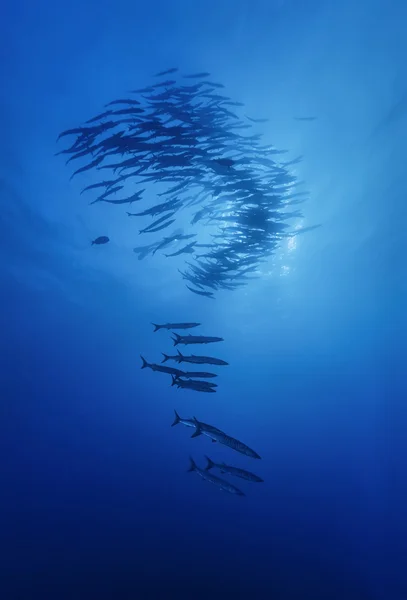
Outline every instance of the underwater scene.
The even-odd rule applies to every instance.
[[[0,600],[407,600],[407,342],[407,178],[405,141],[407,134],[407,4],[380,0],[261,0],[51,1],[5,0],[0,21],[0,262],[0,387],[1,393]]]

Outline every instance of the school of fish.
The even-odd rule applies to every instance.
[[[258,276],[260,265],[272,255],[283,240],[313,229],[319,225],[294,230],[286,222],[303,216],[296,206],[306,200],[309,193],[296,189],[302,184],[290,170],[302,157],[289,161],[277,160],[278,155],[288,152],[261,143],[262,134],[250,130],[267,120],[241,115],[243,104],[233,100],[220,91],[224,86],[209,80],[210,74],[205,72],[181,76],[175,67],[156,73],[154,82],[146,87],[128,92],[126,97],[108,102],[101,113],[87,120],[83,125],[63,131],[57,139],[74,136],[70,146],[56,154],[70,155],[66,163],[84,158],[88,162],[74,171],[71,178],[84,172],[95,179],[81,190],[96,194],[89,204],[129,205],[126,218],[151,218],[152,222],[138,230],[140,235],[160,234],[173,225],[174,229],[148,244],[133,248],[139,260],[161,251],[167,259],[183,259],[185,264],[175,262],[187,288],[196,295],[213,298],[218,290],[234,290]],[[218,385],[212,381],[218,374],[203,369],[228,365],[226,361],[212,356],[184,354],[177,348],[175,355],[164,354],[161,363],[150,363],[141,355],[142,367],[171,376],[171,385],[187,392],[216,393]],[[227,479],[214,474],[212,470],[250,482],[263,482],[259,476],[240,467],[216,462],[206,455],[206,468],[200,468],[190,456],[190,470],[223,491],[240,496],[246,495]],[[192,438],[203,436],[248,457],[260,459],[260,455],[242,442],[221,430],[194,417],[184,419],[176,412],[172,426],[180,424],[194,429]],[[153,324],[155,332],[163,329],[172,332],[174,346],[206,345],[224,341],[221,337],[177,333],[201,326],[196,322]],[[102,235],[91,241],[92,245],[106,245],[111,239]],[[181,226],[181,211],[189,220],[187,234]],[[152,205],[146,207],[142,200],[147,191],[149,199],[157,197]],[[316,117],[296,116],[295,121],[313,121]],[[167,361],[174,361],[178,367],[166,366]],[[131,212],[134,204],[141,207]]]
[[[286,162],[276,159],[287,151],[261,143],[262,134],[250,130],[268,120],[253,118],[241,113],[244,105],[231,99],[222,92],[223,84],[210,81],[210,74],[204,72],[181,76],[177,68],[170,68],[155,75],[154,82],[146,87],[127,92],[127,97],[108,102],[101,113],[87,120],[83,125],[63,131],[58,138],[74,138],[69,147],[57,153],[69,155],[67,163],[85,158],[87,163],[76,169],[71,177],[85,172],[94,179],[81,191],[96,194],[90,203],[108,203],[112,205],[129,205],[126,218],[152,218],[152,222],[139,230],[139,234],[161,235],[173,225],[174,229],[148,244],[133,248],[139,259],[162,251],[167,259],[184,258],[183,264],[176,260],[175,264],[188,289],[198,295],[214,299],[217,290],[232,290],[244,285],[259,275],[259,266],[269,258],[283,240],[314,227],[292,230],[286,221],[303,216],[296,206],[306,200],[308,192],[296,190],[301,183],[289,169],[303,157]],[[179,227],[181,210],[189,220],[188,233]],[[143,200],[146,190],[148,196],[159,198],[152,206],[145,206]],[[99,236],[91,244],[100,245],[109,242],[109,236]],[[316,117],[293,117],[298,121],[311,121]],[[130,205],[137,205],[137,209],[131,212]]]
[[[153,371],[170,375],[172,379],[171,385],[186,390],[207,393],[216,393],[217,384],[205,380],[217,377],[216,373],[201,371],[184,371],[177,368],[155,363],[148,363],[145,358],[141,356],[142,364],[141,369],[149,368]],[[225,474],[253,482],[260,482],[264,481],[257,475],[244,469],[223,463],[216,463],[206,455],[207,464],[205,470],[198,467],[191,456],[189,471],[195,472],[204,480],[214,484],[221,490],[235,495],[244,496],[245,493],[225,479],[221,478],[209,471],[216,469]],[[191,418],[182,418],[175,410],[175,418],[171,426],[179,424],[195,429],[190,438],[195,438],[202,435],[219,444],[226,446],[235,451],[252,458],[261,459],[260,455],[244,443],[226,433],[218,428],[198,420],[195,416]],[[173,330],[187,330],[201,326],[199,322],[184,322],[178,323],[152,324],[155,332],[164,329],[172,332],[174,345],[203,345],[224,341],[222,337],[187,334],[181,336]],[[227,362],[216,357],[199,355],[184,355],[178,350],[176,355],[171,356],[164,353],[162,363],[172,360],[179,364],[186,363],[197,365],[228,366]]]

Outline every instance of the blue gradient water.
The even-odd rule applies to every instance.
[[[405,314],[406,305],[406,176],[405,139],[407,133],[405,3],[380,0],[350,2],[241,0],[129,2],[55,2],[18,0],[2,4],[0,51],[0,261],[0,424],[0,597],[5,600],[61,600],[246,598],[256,600],[401,600],[407,597]],[[240,291],[220,294],[215,302],[189,294],[172,263],[160,255],[139,262],[131,249],[141,243],[136,228],[117,206],[89,206],[79,191],[91,178],[68,180],[71,172],[55,154],[57,133],[99,112],[104,103],[149,83],[152,74],[175,64],[185,71],[210,71],[234,99],[245,102],[249,115],[271,117],[262,130],[266,141],[305,157],[295,171],[312,195],[304,206],[304,226],[321,223],[323,227],[296,239],[295,247],[284,246],[264,270],[263,277]],[[220,373],[218,394],[194,394],[171,388],[167,377],[140,368],[140,352],[152,362],[172,346],[167,332],[152,333],[151,321],[202,321],[206,333],[226,338],[217,354],[231,363]],[[261,484],[241,483],[247,497],[228,496],[187,471],[189,454],[203,467],[205,454],[255,471],[266,480]],[[240,439],[262,455],[261,462],[242,457],[203,438],[190,439],[191,429],[171,426],[174,407],[182,416],[205,420]],[[89,248],[89,239],[109,234],[110,245]],[[317,114],[316,122],[295,122],[292,116]]]

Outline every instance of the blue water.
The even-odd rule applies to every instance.
[[[405,23],[407,7],[403,2],[295,0],[117,1],[58,2],[13,0],[3,3],[0,30],[0,265],[0,424],[0,598],[6,600],[90,600],[240,598],[259,600],[401,600],[407,598],[406,431],[406,176],[407,92]],[[192,295],[184,286],[173,264],[160,255],[139,262],[131,249],[141,242],[136,228],[117,207],[92,205],[78,192],[90,178],[68,180],[71,172],[55,154],[57,133],[101,111],[104,104],[130,89],[147,85],[155,72],[176,65],[187,72],[210,71],[234,99],[244,102],[250,114],[271,119],[262,129],[266,142],[290,150],[289,156],[305,155],[295,171],[311,194],[303,206],[303,226],[323,225],[280,249],[258,280],[235,292],[222,292],[215,302]],[[153,334],[150,322],[202,321],[205,333],[226,338],[217,354],[231,363],[220,373],[218,394],[195,394],[171,388],[166,377],[140,368],[140,352],[152,362],[173,347],[166,331]],[[245,498],[225,494],[188,471],[190,454],[203,468],[204,454],[257,472],[265,481],[259,484],[233,481],[245,490]],[[260,453],[261,462],[237,455],[201,436],[194,440],[184,426],[171,427],[175,408],[184,418],[194,416],[235,436]],[[110,245],[90,248],[90,239],[109,234]],[[315,122],[294,122],[293,115],[318,115]]]

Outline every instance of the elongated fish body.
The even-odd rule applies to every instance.
[[[242,496],[246,495],[242,491],[235,486],[224,480],[212,474],[206,470],[202,470],[195,464],[194,460],[190,456],[190,466],[187,472],[195,472],[201,477],[205,480],[215,485],[223,491],[236,495]]]
[[[250,457],[260,459],[261,457],[253,450],[245,444],[234,438],[228,435],[222,431],[211,427],[210,430],[206,427],[196,419],[195,420],[196,429],[191,437],[196,437],[204,433],[214,441],[229,447],[234,450]]]
[[[217,374],[212,373],[208,372],[190,372],[188,371],[183,373],[182,377],[189,379],[203,379],[217,377]]]
[[[218,468],[222,474],[226,473],[252,482],[262,482],[265,481],[253,473],[244,469],[239,468],[228,465],[224,463],[219,464],[214,462],[207,456],[205,456],[207,463],[206,470],[209,470],[213,468]]]
[[[217,391],[213,388],[217,385],[215,384],[208,384],[208,382],[198,381],[193,381],[189,380],[185,381],[174,375],[171,386],[176,386],[183,389],[188,389],[199,392],[210,393],[214,393]]]
[[[206,291],[202,291],[194,289],[187,285],[185,286],[192,292],[198,295],[208,297],[213,298],[213,292]]]
[[[153,228],[149,228],[144,230],[140,230],[139,233],[154,233],[162,230],[166,228],[170,225],[175,222],[175,219],[171,219],[173,220],[167,221],[163,224],[157,227]]]
[[[187,322],[183,323],[175,323],[157,324],[153,323],[151,324],[155,327],[154,332],[158,331],[160,329],[165,329],[169,330],[178,329],[188,329],[200,326],[200,323],[190,322]]]
[[[154,371],[169,374],[176,377],[181,377],[185,373],[181,370],[175,368],[169,367],[165,367],[165,366],[152,363],[152,364],[148,363],[140,354],[140,356],[143,362],[141,369],[148,368],[149,368]]]
[[[174,68],[170,68],[166,70],[158,72],[159,73],[155,74],[155,77],[159,77],[165,75],[177,72],[179,68],[175,67]]]
[[[196,380],[192,379],[181,379],[183,376],[176,376],[175,379],[175,384],[186,388],[190,387],[213,388],[218,387],[218,384],[212,382]]]
[[[204,344],[224,341],[224,339],[220,337],[198,336],[189,335],[185,336],[181,336],[175,333],[174,334],[175,338],[172,338],[174,342],[174,346],[181,344],[187,345],[194,344]]]
[[[178,350],[178,355],[175,357],[167,357],[166,360],[171,359],[176,360],[178,363],[185,362],[192,364],[210,364],[220,366],[227,366],[229,363],[221,359],[216,358],[212,357],[191,355],[189,356],[182,355]]]

